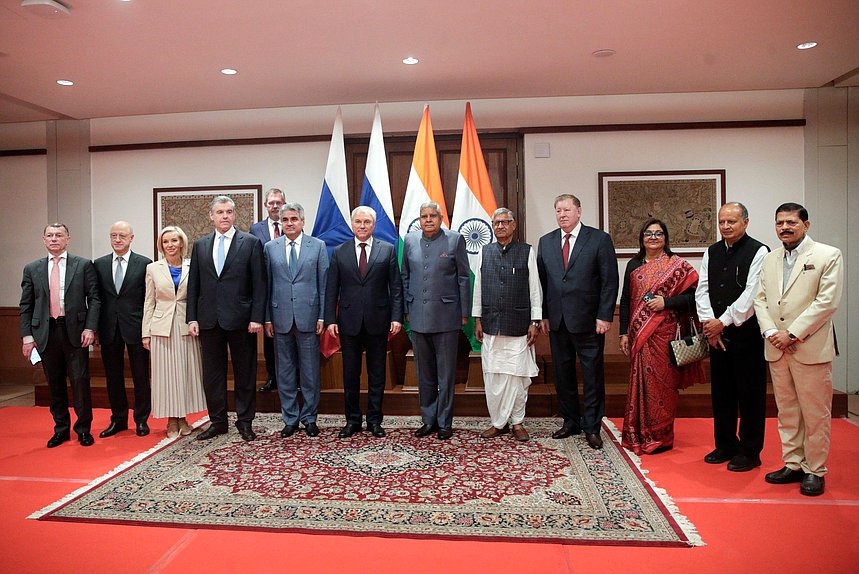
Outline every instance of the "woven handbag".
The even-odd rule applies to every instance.
[[[703,333],[698,334],[694,319],[690,319],[692,334],[684,337],[681,336],[680,325],[678,321],[675,340],[671,341],[669,345],[669,354],[672,365],[680,367],[702,360],[708,356],[709,344],[707,339]]]

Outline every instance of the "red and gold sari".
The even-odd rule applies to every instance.
[[[671,448],[674,440],[674,420],[679,395],[678,390],[704,381],[703,367],[700,362],[679,369],[670,364],[668,343],[675,338],[678,321],[677,313],[666,309],[656,312],[650,311],[641,298],[647,293],[667,297],[679,295],[697,284],[698,274],[692,266],[680,257],[664,255],[635,269],[629,276],[631,309],[629,331],[631,364],[626,408],[622,431],[622,445],[638,455]],[[680,316],[683,323],[688,320]]]

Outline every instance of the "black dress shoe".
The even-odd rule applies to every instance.
[[[450,439],[453,435],[452,428],[448,427],[444,428],[440,428],[437,435],[439,440],[446,440]]]
[[[740,454],[733,457],[727,465],[727,470],[734,472],[745,472],[761,466],[761,461],[759,457],[752,457]]]
[[[150,433],[150,428],[146,422],[136,423],[136,435],[141,437],[146,436]]]
[[[360,423],[347,423],[338,433],[338,438],[348,438],[357,433],[361,432],[362,428]]]
[[[551,435],[553,439],[563,439],[575,435],[581,434],[581,429],[572,424],[565,424]]]
[[[807,496],[817,496],[823,494],[825,486],[825,481],[824,477],[810,474],[806,474],[801,483],[800,490],[800,494]]]
[[[414,436],[419,437],[424,437],[430,435],[438,430],[438,426],[434,424],[432,425],[423,424],[420,428],[414,431]]]
[[[589,446],[593,449],[601,449],[603,446],[603,442],[599,433],[585,433],[586,439]]]
[[[386,436],[386,432],[382,427],[380,423],[368,423],[367,426],[368,431],[376,438],[383,438]]]
[[[304,431],[308,437],[315,437],[320,434],[320,430],[315,422],[304,423]]]
[[[785,466],[781,469],[767,474],[765,476],[765,482],[773,484],[783,484],[798,483],[803,481],[805,474],[802,470],[794,470]]]
[[[260,392],[271,392],[277,390],[277,385],[276,380],[269,378],[264,385],[263,385],[257,390]]]
[[[78,440],[81,446],[87,447],[94,445],[94,439],[92,435],[88,432],[83,432],[78,435]]]
[[[127,423],[119,423],[112,421],[106,429],[102,431],[99,435],[100,438],[107,438],[127,429],[128,428]]]
[[[288,438],[294,434],[298,428],[298,425],[285,425],[280,432],[280,436],[283,438]]]
[[[209,440],[214,438],[220,435],[227,434],[227,429],[223,427],[213,426],[213,425],[208,428],[197,435],[196,440]]]
[[[717,448],[706,455],[705,454],[704,461],[709,464],[721,464],[730,461],[734,456],[733,452],[726,449]]]
[[[67,441],[70,440],[70,435],[69,431],[64,433],[54,433],[52,437],[48,440],[47,444],[47,448],[54,448]]]
[[[237,423],[236,427],[238,431],[240,436],[244,441],[249,442],[256,440],[257,437],[250,424],[246,424],[238,425]]]

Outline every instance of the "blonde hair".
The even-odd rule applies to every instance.
[[[160,254],[166,258],[163,246],[163,236],[167,233],[173,233],[177,234],[182,244],[181,254],[181,258],[184,259],[187,257],[189,248],[187,236],[181,228],[177,226],[170,225],[163,228],[159,234],[156,247]]]

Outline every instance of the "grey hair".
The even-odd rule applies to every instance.
[[[270,188],[266,193],[264,197],[264,203],[267,203],[270,196],[274,194],[280,194],[285,203],[286,200],[285,195],[283,191],[277,188]]]
[[[228,196],[221,195],[215,197],[210,204],[210,213],[213,213],[216,205],[226,203],[230,203],[235,210],[235,203],[233,199]]]
[[[434,209],[437,213],[441,214],[441,210],[440,205],[436,202],[432,201],[428,201],[421,204],[420,207],[419,212],[421,212],[425,209]]]
[[[509,209],[504,207],[499,207],[501,208],[496,209],[493,214],[492,218],[493,222],[497,216],[502,215],[509,215],[510,219],[515,221],[515,215],[513,211]]]
[[[579,199],[575,196],[571,194],[559,194],[554,200],[553,207],[557,207],[558,203],[562,201],[568,200],[572,200],[573,204],[577,207],[581,208],[581,203]]]
[[[377,217],[376,210],[369,206],[363,205],[357,207],[353,209],[350,215],[350,220],[352,220],[360,213],[365,213],[371,216],[375,224]]]
[[[279,212],[279,216],[282,220],[283,214],[287,211],[294,211],[298,213],[300,219],[303,221],[305,220],[305,212],[303,207],[299,203],[295,202],[284,203]]]
[[[728,202],[721,207],[730,206],[735,206],[741,209],[741,217],[745,220],[749,219],[749,214],[748,210],[745,205],[739,202]]]

